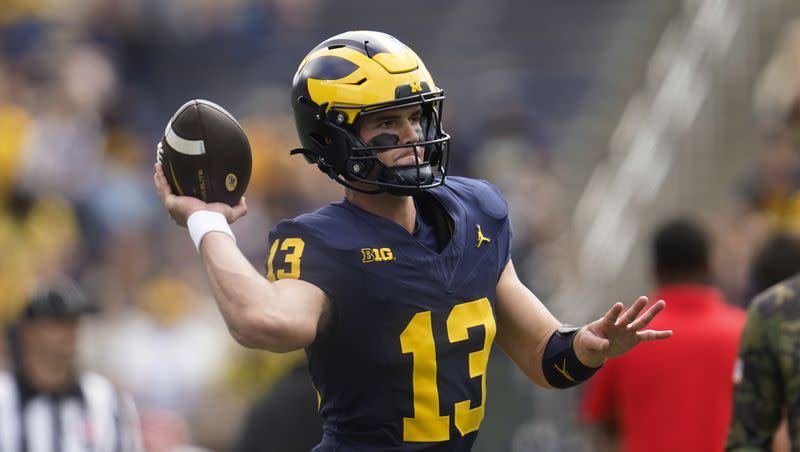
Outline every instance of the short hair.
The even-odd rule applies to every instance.
[[[664,223],[655,232],[652,244],[652,253],[655,275],[659,283],[672,282],[696,282],[709,279],[710,259],[710,247],[708,235],[704,227],[697,222],[687,218],[677,218]]]
[[[800,272],[800,238],[784,233],[779,233],[769,237],[756,253],[751,264],[749,288],[752,295],[760,293],[781,281],[788,278],[796,273]]]

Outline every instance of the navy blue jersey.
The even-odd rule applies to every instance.
[[[409,451],[428,450],[469,451],[475,440],[485,407],[486,367],[496,330],[495,289],[501,273],[510,258],[510,229],[507,204],[494,187],[483,181],[450,176],[444,186],[428,191],[452,219],[451,239],[441,251],[428,248],[395,222],[372,214],[344,201],[278,224],[270,234],[270,255],[266,266],[269,279],[298,278],[316,285],[328,295],[334,307],[330,321],[307,350],[311,378],[320,398],[320,413],[324,420],[324,440],[314,451]]]

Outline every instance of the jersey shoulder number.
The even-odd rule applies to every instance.
[[[330,231],[342,230],[342,222],[334,218],[328,218],[321,224],[315,213],[304,215],[295,219],[282,221],[270,232],[268,240],[267,258],[265,264],[265,276],[272,282],[282,279],[301,279],[311,283],[329,293],[333,292],[339,283],[342,274],[348,267],[350,259],[345,259],[349,255],[343,246],[332,238]]]

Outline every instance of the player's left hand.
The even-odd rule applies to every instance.
[[[655,303],[645,312],[641,314],[648,303],[647,297],[641,296],[627,311],[622,303],[618,302],[601,318],[585,326],[577,333],[573,344],[575,352],[581,362],[590,367],[598,367],[604,363],[606,359],[622,355],[643,341],[659,340],[668,338],[672,336],[672,330],[643,330],[665,306],[665,302],[660,300]]]

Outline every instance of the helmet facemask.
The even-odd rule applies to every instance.
[[[410,195],[442,185],[445,181],[448,161],[450,136],[442,130],[442,117],[444,98],[443,90],[375,104],[357,106],[345,105],[318,106],[319,125],[328,139],[321,138],[316,141],[323,149],[319,156],[305,149],[296,149],[292,153],[302,153],[310,161],[317,163],[321,170],[339,183],[349,188],[363,193],[374,194],[385,192],[397,195]],[[421,107],[419,138],[415,143],[400,144],[398,135],[380,134],[366,143],[359,137],[358,126],[362,120],[372,115],[417,105]],[[388,167],[379,158],[380,153],[391,150],[423,147],[422,159],[414,152],[415,164]],[[346,116],[341,110],[357,111],[352,125],[346,123]],[[305,99],[300,102],[314,108],[310,100]]]
[[[398,136],[393,134],[379,134],[365,143],[359,138],[356,145],[350,151],[351,156],[345,171],[345,176],[348,180],[373,185],[374,189],[367,192],[386,192],[398,195],[409,195],[441,185],[444,181],[449,147],[449,136],[441,130],[441,116],[443,104],[443,95],[439,93],[434,95],[420,95],[418,99],[407,99],[362,109],[357,115],[353,132],[358,136],[358,125],[370,116],[393,110],[411,107],[419,105],[422,109],[417,130],[418,139],[413,143],[401,144]],[[380,160],[379,155],[384,152],[406,148],[413,150],[414,163],[397,166],[388,166]],[[422,158],[417,152],[422,148]]]

